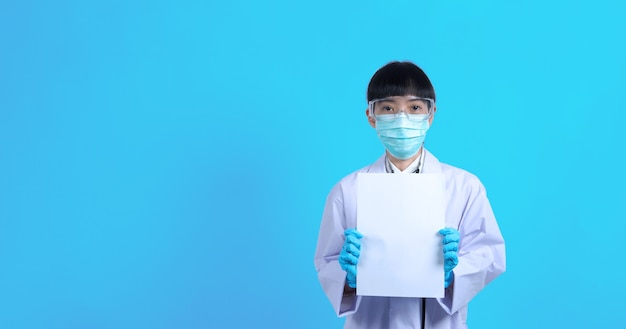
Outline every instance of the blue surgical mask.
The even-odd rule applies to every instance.
[[[407,115],[400,115],[392,118],[381,120],[376,120],[376,128],[379,138],[385,147],[390,153],[394,157],[401,160],[406,160],[417,154],[424,141],[427,132],[429,128],[429,123],[427,118],[409,119]]]

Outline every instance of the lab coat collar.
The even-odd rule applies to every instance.
[[[423,151],[425,152],[424,156],[424,165],[422,169],[422,173],[435,173],[439,174],[442,173],[441,164],[437,158],[431,153],[424,148]]]
[[[441,165],[438,159],[434,155],[424,148],[423,147],[422,152],[424,152],[424,159],[423,157],[424,164],[422,168],[422,173],[442,173]],[[379,158],[369,167],[367,171],[369,173],[386,173],[385,162],[385,153]]]

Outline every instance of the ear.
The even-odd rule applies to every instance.
[[[437,109],[436,104],[433,108],[433,113],[429,119],[429,127],[432,126],[432,122],[436,113]]]
[[[366,109],[365,113],[368,119],[369,124],[374,128],[376,128],[376,122],[374,118],[369,115],[369,109],[370,108]]]

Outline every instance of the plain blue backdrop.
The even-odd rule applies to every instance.
[[[326,194],[341,177],[374,161],[384,150],[364,116],[366,87],[373,72],[391,60],[411,60],[424,68],[437,92],[438,112],[425,144],[440,160],[475,173],[485,185],[507,245],[508,269],[470,303],[468,324],[473,328],[614,328],[626,322],[622,296],[626,290],[623,275],[625,176],[623,168],[626,68],[624,4],[620,1],[312,1],[5,1],[0,1],[0,328],[340,328],[344,320],[336,317],[318,282],[312,260]]]

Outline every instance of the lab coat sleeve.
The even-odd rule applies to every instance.
[[[360,301],[360,297],[357,297],[354,293],[350,295],[344,295],[344,291],[346,272],[342,270],[338,261],[339,254],[344,242],[344,232],[346,228],[346,224],[344,207],[342,195],[341,187],[338,183],[333,189],[329,195],[325,206],[320,228],[314,260],[315,267],[318,274],[318,278],[326,295],[338,316],[345,316],[355,312]]]
[[[438,301],[442,308],[449,314],[453,314],[467,305],[474,296],[499,275],[505,271],[506,267],[505,244],[486,194],[484,187],[476,178],[471,187],[472,191],[466,203],[460,223],[459,230],[461,237],[458,254],[459,260],[457,267],[453,270],[454,278],[453,284],[446,289],[444,298],[439,298]]]

